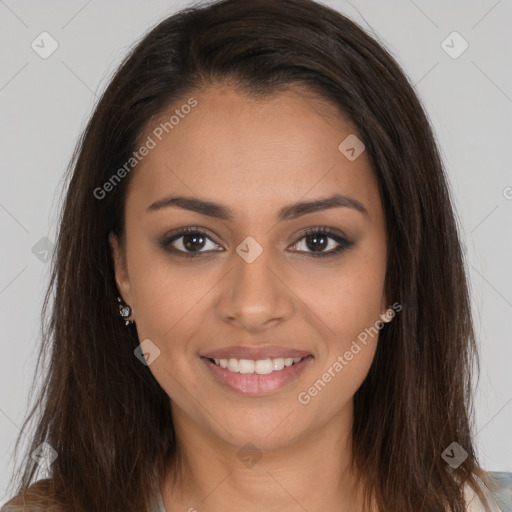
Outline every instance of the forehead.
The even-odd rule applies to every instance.
[[[198,196],[230,204],[231,209],[247,217],[256,214],[261,215],[268,209],[277,211],[283,204],[297,201],[302,198],[324,197],[336,192],[354,196],[362,203],[366,203],[371,217],[371,204],[378,200],[376,182],[366,152],[351,162],[339,149],[339,144],[349,136],[357,135],[355,128],[334,106],[298,91],[288,91],[257,100],[226,86],[216,86],[175,103],[150,122],[140,140],[142,144],[150,137],[155,145],[135,168],[126,199],[140,210],[167,194],[178,193],[189,196]],[[198,103],[191,109],[180,109],[190,98]]]

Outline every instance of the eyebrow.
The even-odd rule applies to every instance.
[[[194,212],[211,217],[227,221],[233,221],[235,217],[234,211],[224,205],[202,199],[179,196],[171,196],[160,199],[147,207],[146,212],[152,212],[160,210],[167,207],[176,207]],[[304,202],[297,202],[282,208],[278,213],[277,217],[279,221],[290,220],[312,213],[323,210],[341,207],[350,208],[358,211],[363,214],[368,215],[367,209],[357,200],[344,195],[336,194],[330,197]]]

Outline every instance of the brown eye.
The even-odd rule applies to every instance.
[[[184,228],[170,237],[166,238],[160,242],[161,247],[165,250],[187,257],[191,257],[198,256],[206,252],[215,251],[221,247],[202,231],[196,228]]]
[[[331,256],[339,253],[351,247],[354,243],[331,228],[327,227],[323,228],[316,228],[306,231],[292,247],[292,252],[303,253],[313,257]],[[224,250],[216,242],[201,229],[198,228],[188,227],[182,229],[168,237],[164,238],[159,244],[164,250],[180,256],[189,257],[196,257],[213,252],[218,252]]]
[[[293,247],[296,252],[304,252],[313,257],[329,256],[339,253],[352,246],[353,243],[344,237],[336,233],[330,228],[326,227],[321,229],[312,229],[303,234],[298,242],[295,243]],[[300,241],[304,239],[304,243]]]

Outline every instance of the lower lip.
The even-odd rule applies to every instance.
[[[271,373],[262,375],[254,374],[242,374],[232,372],[215,364],[205,357],[200,358],[218,381],[231,389],[246,395],[255,395],[268,394],[279,390],[291,382],[297,379],[304,369],[313,358],[311,355],[292,365]]]

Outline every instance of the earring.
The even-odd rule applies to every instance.
[[[128,319],[132,313],[132,310],[130,306],[126,304],[122,301],[121,297],[118,296],[119,308],[120,315],[122,316],[125,321],[125,325],[127,326],[135,323],[134,322],[134,321]]]
[[[385,313],[380,315],[381,321],[385,323],[387,323],[391,322],[391,321],[395,315],[395,311],[394,310],[390,308]]]

